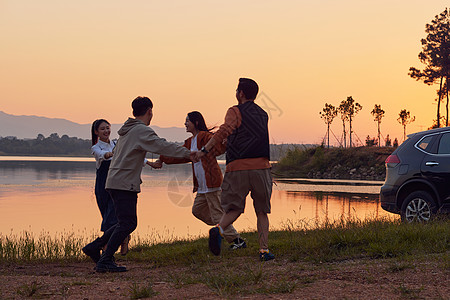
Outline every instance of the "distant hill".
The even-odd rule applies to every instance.
[[[20,139],[35,139],[39,133],[47,137],[52,133],[56,133],[60,136],[66,135],[70,137],[76,137],[84,139],[89,139],[91,138],[90,134],[91,124],[80,124],[65,119],[55,118],[50,118],[37,116],[13,115],[0,111],[0,137],[14,136]],[[164,128],[152,125],[151,128],[154,129],[157,134],[169,141],[176,142],[183,142],[189,135],[185,130],[185,128],[177,127],[172,127]],[[117,138],[117,131],[123,124],[111,124],[112,130],[112,137]]]
[[[30,143],[22,143],[16,140],[34,140],[37,144],[37,137],[40,133],[46,138],[51,139],[50,135],[56,133],[55,140],[61,140],[67,144],[67,137],[90,140],[90,134],[91,124],[79,124],[65,119],[34,116],[21,116],[11,115],[0,111],[0,155],[70,155],[77,156],[90,155],[90,143],[83,147],[74,146],[68,150],[64,147],[60,145],[55,147],[55,149],[49,149],[48,145],[42,149],[33,144],[35,146],[30,146],[32,141],[26,141]],[[171,142],[182,142],[191,135],[185,132],[185,128],[175,127],[164,128],[151,125],[151,127],[160,136]],[[270,144],[270,151],[271,160],[279,160],[287,151],[298,147],[302,149],[313,147],[315,145],[307,145],[285,144],[276,145]],[[117,131],[123,124],[112,124],[112,138],[118,138]],[[225,159],[223,154],[219,159]],[[75,143],[78,141],[71,141]]]

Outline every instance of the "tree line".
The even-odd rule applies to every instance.
[[[43,156],[74,156],[79,157],[91,156],[91,140],[74,137],[70,137],[66,135],[60,136],[56,133],[52,133],[49,137],[45,137],[43,134],[39,134],[35,139],[19,139],[16,137],[0,137],[0,155]],[[278,160],[288,151],[299,147],[308,148],[314,145],[282,144],[270,144],[270,152],[271,160]],[[218,159],[225,159],[225,155],[223,155],[218,157]],[[158,154],[154,154],[153,157],[156,158]],[[150,153],[147,157],[152,157]],[[181,145],[183,143],[177,143]]]
[[[323,119],[327,126],[327,133],[325,137],[327,138],[327,147],[329,147],[330,141],[330,126],[334,119],[339,115],[342,122],[343,131],[343,137],[340,141],[337,137],[335,137],[341,147],[347,148],[347,135],[346,124],[348,123],[349,126],[348,131],[348,135],[349,147],[353,147],[354,145],[352,137],[353,130],[352,123],[355,117],[362,109],[362,105],[357,102],[350,95],[346,100],[342,100],[338,107],[331,104],[325,103],[325,107],[319,113],[321,118]],[[381,122],[385,114],[385,113],[380,104],[375,104],[371,112],[377,125],[377,137],[372,139],[367,135],[366,144],[368,146],[376,145],[381,146]],[[415,117],[411,116],[410,112],[405,109],[402,109],[399,114],[397,121],[402,125],[404,130],[403,139],[406,140],[406,126],[415,121]],[[398,141],[396,138],[392,144],[392,142],[388,134],[385,140],[385,146],[398,146]]]
[[[431,24],[426,24],[426,29],[427,37],[421,40],[422,50],[418,55],[419,59],[425,66],[422,71],[414,67],[410,67],[408,75],[414,79],[423,81],[427,85],[439,84],[439,89],[437,92],[437,105],[436,118],[429,129],[436,128],[443,126],[448,126],[449,118],[449,84],[448,80],[450,73],[450,11],[447,7],[443,12],[436,16],[431,22]],[[362,110],[362,106],[350,96],[336,107],[331,104],[325,103],[325,107],[319,113],[321,117],[327,125],[327,133],[326,135],[328,148],[330,143],[330,126],[334,119],[339,115],[342,122],[343,130],[343,138],[340,140],[335,137],[341,147],[347,147],[347,135],[346,124],[349,124],[348,133],[349,147],[353,147],[352,136],[352,122],[358,112]],[[381,122],[385,113],[380,104],[375,104],[371,112],[377,125],[377,138],[366,137],[366,145],[370,146],[375,145],[381,146]],[[410,110],[402,109],[397,120],[403,127],[403,140],[406,140],[406,126],[415,121],[415,117],[411,115]],[[398,141],[396,138],[392,144],[388,134],[385,140],[385,146],[398,146]],[[444,117],[440,115],[441,104],[446,99],[445,106],[446,113]]]
[[[44,135],[40,134],[34,139],[18,139],[15,137],[8,137],[0,138],[0,155],[40,155],[47,156],[51,155],[58,156],[87,156],[91,155],[91,141],[86,139],[82,139],[75,137],[71,137],[64,135],[60,137],[57,133],[53,133],[48,137],[44,137]]]

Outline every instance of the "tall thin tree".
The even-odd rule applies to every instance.
[[[435,16],[435,19],[431,21],[431,24],[426,24],[425,32],[427,33],[426,39],[421,39],[422,49],[418,56],[420,61],[425,65],[424,69],[420,70],[414,67],[410,67],[408,75],[417,80],[421,80],[428,85],[432,85],[439,82],[439,86],[437,104],[436,123],[435,127],[441,127],[440,105],[442,100],[446,97],[447,101],[446,108],[446,126],[448,126],[448,122],[449,108],[448,104],[449,100],[449,85],[448,81],[450,73],[450,11],[447,7],[443,12]]]
[[[321,117],[327,125],[327,146],[329,149],[330,139],[330,134],[329,136],[330,130],[330,126],[333,120],[337,115],[337,111],[336,107],[330,104],[326,103],[324,108],[323,108],[322,112],[319,112],[319,113]]]
[[[344,100],[342,100],[338,108],[337,109],[341,119],[343,127],[343,143],[345,149],[346,147],[346,123],[348,120],[348,113],[347,102]]]
[[[352,122],[357,113],[362,109],[362,106],[353,99],[352,96],[350,96],[346,98],[348,99],[342,101],[340,106],[339,107],[340,111],[342,109],[345,113],[349,122],[349,147],[352,147],[352,135],[353,131],[352,126]]]
[[[410,112],[405,109],[404,109],[399,112],[399,117],[397,120],[403,127],[404,131],[403,140],[404,142],[406,139],[406,126],[411,123],[415,121],[415,116],[411,117]]]
[[[446,118],[445,116],[446,128],[449,124],[449,93],[449,89],[448,84],[449,86],[448,78],[447,76],[447,79],[446,79],[443,91],[446,95]],[[442,96],[442,100],[444,97],[445,96]]]
[[[381,107],[381,105],[378,105],[376,103],[371,113],[374,117],[374,121],[377,122],[378,136],[378,147],[382,146],[381,145],[381,133],[380,129],[381,121],[384,116],[385,112]]]

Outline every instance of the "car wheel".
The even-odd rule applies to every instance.
[[[401,213],[402,222],[403,221],[410,223],[415,221],[418,222],[428,222],[433,216],[436,212],[436,206],[433,199],[430,194],[424,191],[416,191],[407,196],[402,204]]]

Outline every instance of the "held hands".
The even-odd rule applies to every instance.
[[[107,159],[111,158],[113,156],[113,152],[108,152],[104,154],[104,158]]]
[[[159,159],[154,162],[151,162],[147,161],[147,164],[151,167],[155,169],[159,169],[162,168],[162,161],[160,161]]]
[[[190,155],[190,157],[191,161],[196,162],[198,162],[201,157],[202,156],[198,157],[198,153],[203,153],[200,151],[192,151]]]
[[[189,154],[189,159],[194,162],[198,162],[200,158],[204,156],[206,154],[201,151],[191,151],[190,156]],[[151,167],[155,169],[159,169],[162,168],[163,162],[159,159],[153,162],[147,161],[146,163]]]
[[[200,160],[202,157],[206,155],[207,154],[201,151],[194,151],[196,152],[192,152],[191,155],[192,156],[194,153],[195,157],[194,159],[191,158],[192,160],[196,162]]]

